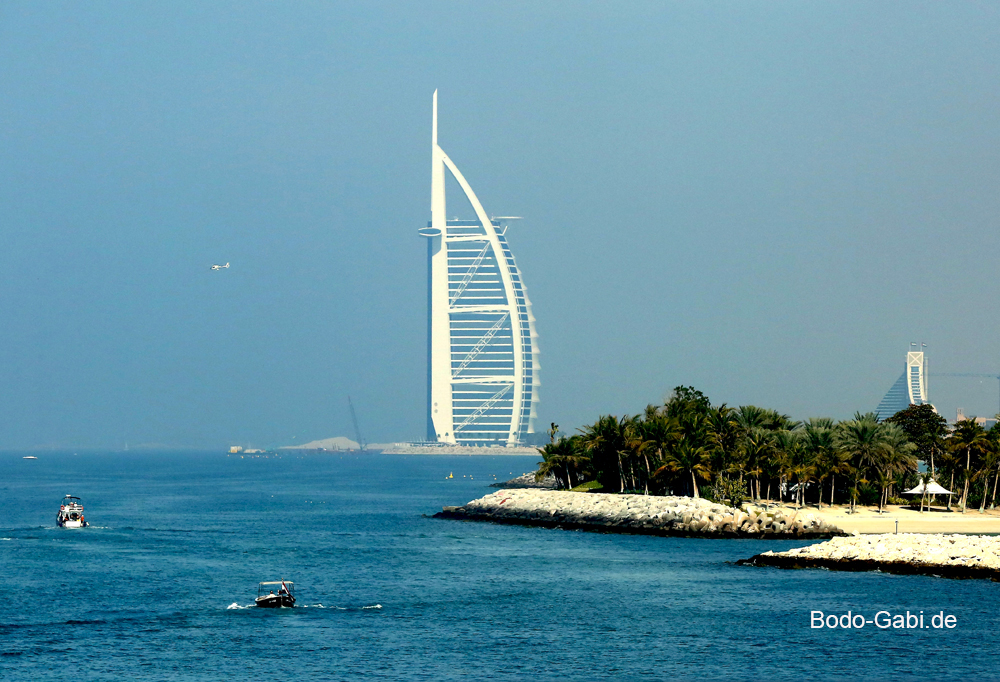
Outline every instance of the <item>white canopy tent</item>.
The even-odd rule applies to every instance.
[[[925,493],[932,495],[954,495],[955,493],[948,491],[937,483],[931,478],[926,485],[922,482],[910,490],[904,491],[901,494],[908,495],[922,495]]]

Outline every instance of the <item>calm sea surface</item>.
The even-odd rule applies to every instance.
[[[255,459],[209,453],[132,453],[94,454],[0,455],[0,568],[6,588],[0,606],[0,678],[5,680],[398,679],[841,679],[987,679],[1000,677],[1000,584],[919,577],[738,567],[733,562],[769,548],[783,549],[807,543],[659,538],[592,534],[429,519],[424,516],[490,492],[488,483],[533,469],[535,458],[357,455],[287,456]],[[832,613],[939,613],[956,615],[956,629],[811,630],[810,610]],[[300,608],[276,611],[251,608],[258,580],[294,579]],[[66,493],[82,496],[91,529],[67,530],[54,527],[58,502]]]

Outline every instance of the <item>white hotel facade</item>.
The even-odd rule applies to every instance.
[[[924,351],[911,351],[907,353],[906,363],[902,374],[885,395],[876,409],[880,419],[884,420],[903,410],[907,409],[910,405],[918,405],[930,404],[928,395],[927,376],[927,362]]]
[[[534,429],[539,386],[537,336],[535,322],[522,278],[506,240],[506,222],[489,217],[464,176],[438,144],[437,90],[433,95],[432,138],[431,221],[418,233],[427,239],[428,253],[428,440],[449,444],[515,446]],[[446,216],[445,169],[451,173],[465,194],[476,216],[475,220],[448,220]]]

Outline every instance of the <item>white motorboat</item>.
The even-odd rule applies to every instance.
[[[269,581],[259,583],[258,590],[258,595],[254,602],[257,607],[273,608],[288,607],[293,607],[295,603],[294,590],[294,583],[291,581],[279,580],[281,581]]]
[[[83,505],[79,497],[66,495],[61,504],[57,517],[57,526],[65,528],[82,528],[90,525],[85,521]]]

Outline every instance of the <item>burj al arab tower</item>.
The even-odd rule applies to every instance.
[[[533,430],[539,387],[537,337],[531,308],[520,273],[506,239],[507,226],[503,219],[490,218],[462,173],[438,144],[438,101],[436,90],[433,97],[432,133],[431,220],[418,234],[428,239],[428,440],[451,444],[515,446]],[[446,168],[458,183],[472,207],[475,220],[446,219],[445,173]]]

